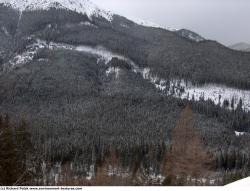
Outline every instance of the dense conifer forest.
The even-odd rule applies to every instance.
[[[36,186],[55,185],[81,186],[86,185],[175,185],[223,185],[250,175],[250,112],[244,108],[242,99],[236,97],[217,104],[211,99],[180,99],[155,87],[161,82],[152,83],[132,67],[129,61],[133,61],[139,69],[151,68],[151,73],[167,81],[177,78],[198,85],[213,83],[246,90],[250,89],[250,53],[231,50],[215,41],[207,40],[198,43],[183,37],[178,33],[159,28],[141,26],[119,15],[113,15],[112,23],[101,17],[90,18],[86,15],[63,9],[55,9],[17,12],[19,11],[0,5],[0,178],[0,185],[32,185]],[[117,56],[107,60],[86,52],[77,51],[73,47],[83,45],[89,46],[96,50],[108,50],[130,59],[121,59]],[[58,43],[62,47],[54,48],[52,44]],[[45,41],[46,46],[41,46],[40,41]],[[233,99],[239,100],[236,104]]]

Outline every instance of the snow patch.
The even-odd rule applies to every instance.
[[[225,107],[229,109],[236,109],[237,105],[242,101],[242,109],[247,110],[245,111],[250,111],[250,90],[242,90],[225,86],[224,85],[214,84],[197,85],[193,85],[190,81],[185,81],[181,79],[173,79],[169,81],[162,79],[157,76],[152,74],[149,68],[144,68],[142,71],[142,75],[144,79],[148,80],[155,85],[156,88],[162,91],[167,95],[170,95],[178,98],[198,101],[201,100],[206,100],[204,101],[210,100],[214,103],[220,105],[221,107]]]
[[[175,29],[170,27],[163,26],[150,21],[146,21],[142,19],[136,18],[129,18],[130,20],[139,25],[141,25],[147,27],[159,28],[171,31],[176,31],[179,29]]]
[[[246,134],[246,132],[241,132],[235,131],[235,134],[237,137],[242,136]]]
[[[149,182],[152,182],[154,186],[155,185],[162,185],[166,177],[160,174],[158,174],[158,175],[154,173],[150,175],[149,178]]]
[[[126,178],[130,176],[128,168],[127,170],[123,170],[122,168],[111,166],[113,165],[108,165],[107,174],[107,175],[112,177],[113,176],[119,177]]]
[[[117,67],[109,67],[106,71],[106,75],[108,76],[112,74],[114,74],[116,79],[118,78],[120,73],[121,69]]]
[[[97,26],[87,21],[83,22],[80,22],[79,25],[82,26],[86,26],[97,27]]]
[[[188,34],[188,38],[197,42],[203,41],[205,39],[199,38],[193,34],[189,33],[191,34]]]
[[[87,173],[86,180],[90,180],[94,178],[95,176],[95,166],[93,165],[91,165],[89,171]]]
[[[17,65],[24,64],[30,62],[33,58],[36,52],[34,51],[26,51],[28,52],[24,52],[23,54],[15,56],[11,61],[10,60],[11,65]]]
[[[223,85],[213,84],[206,84],[202,86],[197,86],[193,85],[189,82],[188,81],[187,85],[182,86],[184,91],[181,95],[180,97],[189,99],[189,100],[194,98],[196,100],[202,99],[207,100],[211,99],[214,103],[231,109],[236,109],[237,105],[240,103],[240,99],[242,100],[243,108],[244,109],[250,111],[250,91],[248,90],[240,90],[235,88],[231,88]],[[227,101],[228,105],[224,105]]]
[[[35,54],[37,53],[38,49],[47,48],[52,49],[50,50],[59,49],[72,50],[80,52],[84,52],[97,56],[99,60],[104,60],[105,64],[109,63],[112,59],[113,58],[117,58],[121,60],[125,61],[131,65],[138,71],[138,67],[129,59],[121,55],[108,50],[104,47],[100,46],[93,47],[84,45],[76,46],[63,43],[47,42],[43,40],[37,39],[35,43],[31,45],[30,45],[26,48],[27,50],[21,54],[16,55],[9,63],[13,66],[21,64],[25,64],[32,60],[33,59]]]

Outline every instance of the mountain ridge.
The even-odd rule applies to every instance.
[[[2,14],[0,14],[2,33],[4,39],[9,38],[8,43],[14,40],[14,44],[9,45],[10,49],[15,48],[10,55],[4,58],[5,62],[18,50],[22,52],[32,39],[36,41],[36,38],[59,43],[89,45],[97,46],[101,45],[110,50],[124,55],[137,63],[141,67],[150,67],[162,78],[175,77],[180,76],[191,79],[195,82],[203,83],[206,82],[214,82],[215,78],[217,83],[223,83],[227,85],[239,86],[244,89],[249,87],[249,82],[240,83],[231,77],[239,78],[231,74],[236,63],[240,60],[245,60],[239,63],[245,68],[245,63],[248,58],[248,52],[243,55],[224,46],[214,41],[208,40],[203,40],[199,42],[188,38],[176,33],[176,31],[171,31],[164,29],[139,25],[124,17],[117,15],[113,15],[112,22],[107,22],[107,20],[98,18],[93,15],[92,20],[85,16],[85,15],[63,9],[36,11],[24,11],[21,18],[14,12],[8,8],[0,7]],[[193,67],[202,71],[202,76],[199,72],[191,74],[182,70],[183,67],[191,69]],[[221,65],[218,70],[225,67],[227,68],[222,74],[211,68],[217,67]],[[206,64],[210,71],[214,71],[209,75],[203,66]],[[12,14],[13,23],[11,24],[8,14]],[[16,38],[11,40],[11,35],[5,36],[9,33]],[[5,48],[2,51],[0,46],[0,52],[9,50]],[[237,74],[240,76],[246,72],[246,68],[243,73]],[[175,72],[169,72],[174,68]],[[2,45],[6,47],[7,43]],[[210,57],[205,59],[203,57]],[[206,62],[210,63],[208,66]]]
[[[4,5],[12,7],[22,12],[22,11],[47,10],[51,8],[62,9],[67,9],[78,13],[85,14],[91,19],[92,16],[100,16],[108,20],[108,21],[112,21],[112,15],[111,13],[101,9],[95,5],[95,4],[88,0],[0,0],[0,4],[4,4]]]
[[[110,12],[100,8],[89,0],[0,0],[0,5],[1,3],[6,6],[11,7],[22,12],[24,11],[47,10],[51,9],[49,8],[64,9],[71,10],[71,11],[83,14],[86,14],[90,19],[94,16],[98,17],[102,17],[111,22],[113,19],[114,14]],[[168,30],[174,32],[182,37],[196,42],[200,42],[206,40],[198,34],[192,31],[185,29],[173,29],[169,27],[165,27],[158,24],[140,19],[134,18],[127,18],[136,24],[141,25],[147,27],[160,28],[166,30]]]

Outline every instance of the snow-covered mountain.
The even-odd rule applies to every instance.
[[[95,176],[96,163],[102,155],[112,154],[114,149],[118,148],[118,157],[123,157],[128,166],[121,169],[131,169],[132,161],[139,157],[133,153],[145,153],[139,171],[143,176],[136,179],[143,181],[148,176],[158,185],[164,177],[157,159],[165,149],[171,147],[171,133],[178,121],[178,117],[186,104],[191,104],[195,115],[190,115],[207,142],[207,146],[216,158],[214,165],[218,166],[208,180],[207,173],[198,180],[188,177],[191,182],[205,184],[219,185],[224,184],[224,169],[230,169],[228,176],[236,169],[244,169],[248,164],[250,145],[250,103],[250,54],[232,50],[214,41],[206,40],[189,30],[173,31],[150,22],[130,20],[124,17],[101,10],[88,0],[0,0],[0,60],[0,113],[9,113],[15,119],[25,118],[31,127],[32,139],[42,155],[40,159],[53,159],[57,167],[63,159],[71,166],[78,176],[88,180]],[[112,179],[112,174],[125,174],[113,165],[106,170]],[[49,169],[53,164],[44,167],[49,177],[56,177],[60,179],[61,175],[51,176],[53,170]],[[151,154],[150,146],[156,151]],[[229,139],[230,149],[227,149]],[[149,166],[144,171],[144,166]]]
[[[111,22],[113,20],[114,14],[108,11],[101,9],[96,5],[89,0],[0,0],[0,4],[4,4],[6,6],[11,7],[22,12],[23,11],[47,10],[48,10],[52,8],[60,9],[64,9],[68,10],[82,14],[87,15],[90,20],[93,16],[97,17],[101,17]],[[196,33],[185,29],[180,29],[182,30],[175,29],[157,24],[152,22],[136,18],[130,18],[128,19],[139,25],[147,27],[159,28],[171,31],[183,37],[193,41],[198,42],[205,40],[205,39]]]
[[[168,71],[160,65],[151,65],[145,66],[145,56],[151,53],[158,48],[157,55],[161,50],[165,54],[154,57],[154,61],[164,55],[159,62],[173,60],[177,60],[173,65],[188,61],[188,65],[192,64],[196,67],[196,63],[202,63],[204,65],[208,64],[203,62],[205,58],[199,55],[207,55],[207,51],[210,51],[218,47],[224,52],[223,48],[212,42],[208,42],[202,47],[195,47],[184,39],[185,38],[195,42],[205,41],[205,39],[199,35],[191,31],[185,29],[177,30],[173,30],[150,22],[146,22],[142,20],[134,19],[129,20],[118,15],[114,15],[100,9],[88,0],[0,0],[0,3],[21,11],[38,10],[47,10],[51,8],[71,10],[88,16],[90,18],[100,16],[112,22],[108,23],[104,20],[100,21],[94,19],[90,21],[78,15],[75,17],[70,14],[68,22],[64,19],[54,20],[54,15],[41,17],[35,13],[23,15],[21,19],[17,14],[16,19],[11,27],[9,18],[1,19],[6,22],[0,28],[4,40],[13,37],[9,34],[14,34],[19,31],[18,35],[23,36],[23,44],[26,40],[31,42],[25,47],[17,47],[23,51],[6,54],[6,48],[0,49],[0,51],[4,58],[4,69],[26,64],[33,61],[39,50],[47,47],[46,43],[39,44],[34,42],[40,39],[54,43],[54,47],[67,50],[76,50],[82,52],[98,55],[105,58],[109,55],[109,62],[113,57],[129,63],[131,70],[140,75],[146,80],[150,82],[160,91],[178,98],[192,100],[212,100],[216,105],[225,106],[235,109],[240,101],[243,101],[242,107],[250,112],[250,101],[249,97],[250,93],[249,89],[245,90],[240,90],[225,83],[219,85],[210,80],[203,85],[197,86],[189,80],[185,80],[180,77],[175,76],[172,80],[164,73],[160,75],[153,71]],[[130,52],[132,48],[131,42],[138,44],[135,46],[142,46],[141,43],[146,43],[142,45],[148,48],[144,50],[142,60],[137,56],[142,54],[141,49],[136,53],[136,49]],[[119,73],[120,68],[108,68],[106,73]],[[102,51],[94,48],[100,46],[110,51]],[[116,47],[130,47],[124,52]],[[86,52],[86,44],[96,45],[92,47],[88,47]],[[121,45],[116,43],[122,39]],[[166,48],[164,52],[159,46]],[[207,60],[215,59],[208,56]],[[16,27],[16,31],[12,32],[10,31]],[[231,50],[227,57],[228,59],[231,55]],[[190,54],[195,61],[190,60]],[[61,46],[59,42],[63,42],[64,46]],[[107,42],[107,38],[115,41],[109,41]],[[157,44],[154,48],[150,46]],[[125,25],[125,29],[120,27]],[[217,58],[219,63],[221,58]],[[81,48],[85,47],[84,52]],[[166,31],[157,29],[166,29]],[[134,37],[130,40],[131,35]],[[80,51],[79,50],[79,45],[81,45]],[[213,64],[210,62],[209,67]],[[178,35],[184,38],[179,38]],[[229,58],[228,62],[232,61]],[[207,72],[206,70],[203,77]]]
[[[70,10],[78,13],[85,14],[91,19],[92,16],[100,16],[110,21],[112,20],[112,15],[111,13],[101,9],[96,6],[95,4],[88,0],[0,0],[0,4],[2,3],[7,6],[17,9],[21,11],[38,10],[47,10],[51,8],[64,9]]]

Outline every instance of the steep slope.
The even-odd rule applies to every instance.
[[[216,42],[204,40],[200,42],[180,37],[177,31],[173,32],[161,28],[147,27],[136,24],[132,21],[118,15],[112,15],[112,22],[102,18],[93,16],[90,18],[85,14],[80,14],[69,9],[58,9],[52,10],[50,9],[46,10],[35,10],[23,11],[21,17],[15,19],[16,27],[12,26],[14,33],[14,37],[7,41],[11,43],[15,41],[12,45],[13,49],[11,61],[15,60],[20,54],[25,53],[29,46],[38,39],[45,40],[46,42],[63,43],[71,45],[81,45],[102,46],[109,50],[122,55],[134,61],[138,67],[145,68],[150,68],[150,74],[166,81],[170,80],[174,78],[187,80],[195,84],[216,83],[246,89],[250,87],[250,78],[249,73],[250,69],[249,62],[250,58],[249,54],[233,51],[223,46]],[[1,20],[3,30],[2,34],[10,33],[7,18],[2,17]],[[55,2],[50,0],[49,2]]]
[[[141,26],[123,17],[116,15],[112,15],[112,22],[102,17],[96,17],[93,11],[89,15],[76,12],[71,9],[46,9],[54,2],[62,2],[60,1],[50,0],[48,1],[42,1],[38,4],[37,8],[41,5],[45,9],[28,9],[35,1],[26,1],[24,8],[20,17],[13,17],[17,23],[16,30],[11,29],[15,33],[14,37],[15,43],[12,45],[14,53],[25,52],[25,48],[38,38],[50,42],[50,41],[75,45],[79,44],[96,46],[101,45],[110,50],[125,56],[136,62],[139,67],[149,67],[152,73],[163,79],[180,78],[201,84],[208,83],[219,83],[225,85],[246,89],[250,87],[250,68],[249,64],[250,56],[248,53],[244,53],[233,51],[223,46],[216,42],[204,40],[200,41],[202,37],[192,35],[193,41],[179,36],[178,31],[174,32],[159,28]],[[3,24],[1,28],[7,29],[1,34],[6,34],[11,32],[7,25],[8,19],[3,17],[0,19]],[[191,32],[186,30],[179,30],[188,37]],[[80,3],[80,1],[62,1],[75,4]],[[65,6],[70,7],[69,5],[64,4]],[[100,10],[96,8],[93,10]]]
[[[10,70],[23,64],[30,64],[40,49],[49,48],[54,45],[67,50],[74,50],[78,47],[87,47],[94,51],[96,47],[100,46],[107,50],[108,54],[120,55],[117,57],[123,61],[132,63],[132,70],[136,73],[140,74],[144,79],[150,81],[154,86],[167,94],[170,94],[170,89],[175,87],[175,93],[171,93],[177,97],[199,100],[202,97],[206,99],[211,99],[217,104],[223,105],[223,101],[228,101],[230,105],[234,100],[236,107],[242,97],[246,110],[250,107],[248,98],[248,90],[244,91],[238,91],[224,86],[226,85],[246,89],[250,88],[250,68],[249,64],[250,58],[250,54],[233,51],[213,41],[208,41],[201,37],[197,34],[184,29],[176,31],[171,31],[155,27],[145,27],[118,15],[112,15],[112,21],[100,16],[106,13],[88,1],[69,1],[55,0],[39,1],[33,0],[21,1],[13,0],[8,2],[4,0],[1,8],[4,12],[0,14],[1,32],[1,36],[4,42],[1,49],[1,64],[4,71]],[[12,14],[13,22],[10,22],[5,13]],[[21,11],[20,16],[15,10]],[[217,89],[211,93],[210,89]],[[181,88],[185,91],[180,94]],[[182,85],[186,83],[192,85]]]

